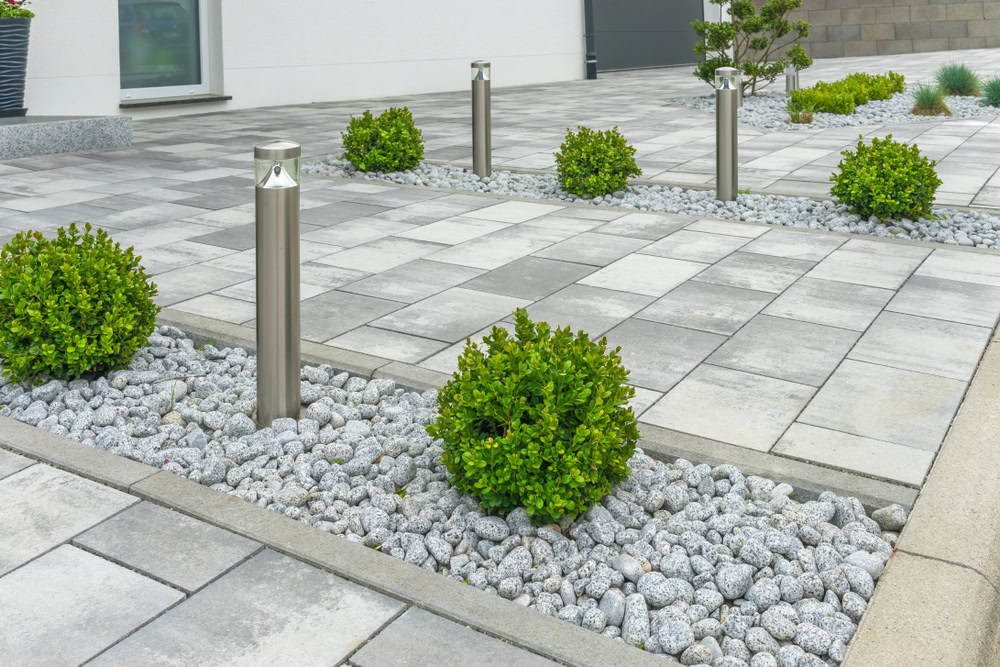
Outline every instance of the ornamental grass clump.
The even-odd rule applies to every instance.
[[[458,371],[438,395],[439,413],[436,423],[426,426],[430,436],[443,439],[443,460],[458,491],[475,497],[487,512],[505,514],[522,505],[535,523],[543,523],[581,514],[626,479],[638,436],[636,419],[628,403],[635,390],[625,384],[628,374],[616,349],[608,350],[606,338],[595,343],[583,331],[574,336],[568,327],[553,331],[547,323],[533,323],[522,308],[515,314],[515,334],[512,338],[504,328],[494,328],[481,345],[468,343],[458,361]]]
[[[956,63],[942,65],[935,75],[938,85],[946,95],[961,96],[977,96],[981,94],[981,82],[979,76],[964,64]]]
[[[353,117],[342,137],[344,151],[343,158],[349,161],[357,170],[367,172],[395,172],[414,168],[421,162],[424,152],[422,133],[415,125],[411,112],[406,107],[400,108],[390,107],[377,117],[366,110],[361,117]]]
[[[874,138],[870,145],[865,145],[861,136],[855,150],[841,152],[844,157],[838,167],[839,171],[829,178],[834,182],[831,193],[855,213],[865,218],[874,217],[884,220],[934,218],[931,211],[936,190],[942,183],[934,169],[936,162],[921,155],[917,146],[893,141],[891,134],[884,139]]]
[[[930,116],[945,115],[950,116],[952,113],[946,104],[944,92],[940,88],[936,87],[922,85],[917,88],[914,94],[915,106],[911,109],[911,113],[915,115]]]
[[[996,107],[1000,108],[1000,76],[990,78],[983,84],[983,96],[982,105]]]
[[[157,291],[131,248],[123,249],[102,230],[92,235],[90,223],[86,224],[82,234],[74,222],[67,228],[59,228],[55,239],[46,239],[38,232],[21,232],[9,241],[0,252],[0,351],[4,375],[12,381],[28,380],[40,374],[62,379],[74,378],[92,371],[102,372],[128,366],[133,354],[146,343],[153,331],[159,309],[152,300]]]
[[[555,155],[558,179],[564,190],[581,197],[590,198],[607,195],[625,188],[629,177],[638,177],[642,172],[635,162],[635,148],[631,146],[617,128],[603,131],[594,131],[585,127],[579,127],[577,132],[568,129],[565,141]]]

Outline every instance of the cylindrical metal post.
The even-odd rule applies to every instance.
[[[485,61],[477,61],[472,63],[472,108],[473,172],[481,178],[490,176],[492,172],[491,161],[491,117],[490,102],[491,90],[490,86],[491,70],[490,63]]]
[[[739,84],[738,71],[734,68],[724,67],[716,70],[716,158],[717,166],[716,173],[717,199],[723,201],[736,201],[738,186],[738,170],[737,152],[738,138],[737,109]]]
[[[798,71],[792,66],[788,66],[785,70],[786,92],[787,95],[791,95],[791,93],[799,88],[799,80]]]
[[[285,417],[298,418],[300,413],[300,257],[299,240],[300,190],[299,181],[300,145],[289,141],[273,141],[256,146],[254,151],[256,194],[257,423],[263,427],[269,427],[274,419]]]
[[[596,38],[594,24],[594,17],[593,0],[584,0],[585,32],[585,44],[586,56],[585,60],[586,76],[587,80],[592,80],[597,79],[597,63]]]
[[[737,108],[742,108],[744,95],[742,77],[742,73],[737,71],[736,91],[736,95],[737,103],[736,101]]]

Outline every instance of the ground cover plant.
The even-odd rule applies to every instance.
[[[159,309],[152,300],[157,291],[131,248],[123,249],[102,230],[92,234],[89,222],[82,231],[74,224],[58,230],[56,238],[47,240],[40,232],[20,232],[0,250],[0,351],[4,376],[13,381],[29,379],[41,374],[63,379],[76,377],[92,371],[104,371],[128,366],[133,353],[144,345],[153,331]]]
[[[411,113],[406,107],[400,108],[390,107],[378,116],[374,116],[367,110],[359,117],[353,117],[342,135],[345,158],[359,171],[388,172],[410,169],[419,164],[423,157],[424,149],[421,130],[416,127]]]
[[[810,107],[813,111],[845,115],[852,113],[856,107],[874,100],[886,100],[903,91],[905,83],[903,75],[891,71],[886,74],[875,75],[864,73],[854,73],[840,80],[832,82],[819,82],[813,86],[793,91],[790,96],[790,109],[802,111]]]
[[[579,127],[577,132],[568,129],[565,141],[555,154],[555,158],[559,180],[566,192],[589,198],[606,195],[626,188],[628,177],[636,177],[642,173],[635,160],[635,150],[616,127],[606,131],[594,131],[585,127]]]
[[[596,342],[580,331],[575,337],[568,327],[554,330],[546,323],[533,323],[522,308],[515,314],[515,332],[513,337],[503,328],[494,328],[480,346],[469,342],[458,360],[458,371],[439,394],[439,418],[426,428],[431,437],[443,439],[443,460],[451,476],[450,483],[460,491],[476,498],[487,512],[505,514],[522,505],[535,523],[580,515],[630,475],[627,464],[634,451],[638,435],[635,417],[628,403],[635,390],[625,384],[628,374],[616,349],[608,350],[606,338]]]
[[[894,141],[891,134],[884,139],[873,138],[870,145],[866,145],[860,136],[855,151],[843,151],[844,158],[838,166],[839,171],[830,177],[834,183],[830,193],[864,219],[873,216],[883,220],[933,218],[932,207],[936,190],[942,183],[934,169],[936,162],[921,155],[918,146]]]
[[[951,111],[946,104],[944,92],[939,88],[935,86],[920,85],[916,90],[914,96],[914,106],[910,113],[918,115],[930,116],[943,115],[951,115]]]
[[[724,16],[728,12],[731,22],[696,21],[691,24],[700,39],[694,45],[694,52],[702,62],[694,69],[694,75],[714,86],[715,71],[720,67],[734,67],[743,73],[742,88],[745,93],[755,94],[757,89],[775,81],[789,65],[800,71],[813,63],[798,40],[809,36],[810,24],[802,20],[790,21],[789,14],[803,6],[803,0],[767,0],[758,8],[753,0],[709,0],[720,7]]]
[[[942,66],[937,72],[935,76],[938,85],[946,95],[959,96],[978,96],[982,93],[980,77],[966,65],[959,63],[951,63]]]

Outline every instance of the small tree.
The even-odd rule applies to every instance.
[[[727,10],[732,21],[713,22],[697,20],[691,24],[701,40],[694,44],[695,54],[703,60],[694,71],[695,76],[714,85],[715,70],[720,67],[734,67],[743,73],[742,91],[755,94],[758,87],[773,83],[790,63],[797,71],[812,65],[812,60],[798,41],[809,34],[810,25],[803,20],[789,21],[789,13],[803,6],[803,0],[767,0],[760,6],[759,13],[753,0],[709,0],[713,4],[721,6],[724,16]],[[791,47],[773,61],[773,56],[786,47]]]

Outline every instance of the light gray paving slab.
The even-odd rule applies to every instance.
[[[153,299],[159,306],[168,306],[248,280],[253,275],[245,273],[200,264],[185,267],[157,275],[154,281],[158,289],[158,295]]]
[[[845,243],[847,239],[825,234],[779,229],[772,229],[742,248],[742,251],[818,262]]]
[[[535,257],[525,257],[477,277],[464,284],[465,288],[528,299],[534,301],[549,295],[581,279],[594,271],[594,267],[573,263]]]
[[[585,232],[538,251],[534,256],[598,266],[605,266],[641,248],[650,242],[646,240],[614,235]]]
[[[241,324],[253,320],[256,316],[255,296],[251,295],[251,300],[243,300],[215,294],[206,294],[188,300],[177,303],[170,306],[174,309],[237,324]]]
[[[931,277],[922,275],[913,275],[903,286],[887,306],[885,310],[991,328],[995,326],[1000,312],[1000,287]]]
[[[443,248],[441,244],[394,237],[386,237],[368,243],[343,250],[317,259],[316,263],[369,273],[377,273],[388,270],[433,253]]]
[[[659,297],[706,269],[707,264],[665,258],[648,255],[631,254],[579,280],[580,284],[636,294]]]
[[[350,220],[319,229],[313,230],[301,235],[303,240],[311,241],[349,248],[412,229],[414,225],[371,217]]]
[[[735,252],[712,266],[697,276],[696,280],[746,289],[768,292],[779,293],[788,287],[814,266],[813,262],[744,252]]]
[[[329,204],[304,210],[300,215],[300,222],[327,227],[351,220],[373,216],[391,210],[387,207],[368,204],[342,201],[338,201]]]
[[[550,245],[555,241],[537,238],[501,236],[502,232],[507,230],[501,231],[479,237],[445,249],[428,256],[427,259],[438,262],[461,265],[486,270],[493,270],[519,258],[533,253]]]
[[[928,248],[906,245],[899,243],[879,243],[871,241],[852,239],[836,250],[819,263],[809,273],[807,277],[831,280],[891,289],[898,289],[931,252]]]
[[[301,305],[301,338],[318,342],[323,342],[401,308],[404,304],[393,301],[334,290],[303,301]]]
[[[27,667],[37,665],[74,665],[83,663],[185,597],[183,593],[72,546],[63,545],[0,579],[0,655],[4,664]]]
[[[708,363],[817,387],[822,385],[854,345],[860,334],[854,331],[764,315],[757,315],[707,359]]]
[[[890,442],[858,436],[796,422],[792,424],[773,449],[773,453],[809,462],[814,462],[847,470],[865,475],[917,486],[921,486],[935,455],[931,452]]]
[[[556,667],[557,663],[417,608],[411,608],[351,657],[351,664],[360,667],[382,667],[388,665],[396,667],[423,667],[431,665],[461,665],[465,667],[508,667],[514,665],[528,667]]]
[[[992,333],[992,329],[897,313],[887,312],[879,316],[850,353],[849,358],[966,381],[970,381]]]
[[[459,288],[453,288],[371,322],[372,326],[420,336],[451,343],[458,342],[487,325],[509,315],[518,308],[530,304],[529,300]]]
[[[696,219],[690,216],[672,215],[655,215],[643,213],[631,213],[617,218],[606,224],[594,229],[595,232],[648,240],[658,240],[686,226]]]
[[[449,245],[455,245],[507,227],[508,223],[462,217],[455,217],[420,226],[399,234],[399,237]]]
[[[558,205],[519,201],[505,201],[476,209],[465,214],[466,217],[510,223],[519,223],[560,210],[565,207]]]
[[[707,263],[713,263],[725,257],[748,243],[746,238],[686,230],[680,230],[664,238],[643,248],[640,253],[661,257]]]
[[[695,222],[687,226],[687,230],[749,238],[756,238],[768,232],[769,228],[765,226],[742,224],[734,222],[711,219],[703,219]]]
[[[694,329],[729,335],[734,333],[763,308],[774,298],[775,294],[689,280],[634,315],[638,318]]]
[[[336,665],[403,608],[402,603],[270,550],[265,550],[107,651],[90,664],[96,666],[150,664],[185,666],[194,664],[208,666],[253,665],[268,666],[293,662],[299,665]]]
[[[408,303],[412,303],[461,284],[482,274],[484,270],[475,268],[420,259],[357,281],[343,287],[344,291]]]
[[[0,479],[6,477],[35,464],[34,460],[25,457],[0,448]]]
[[[632,409],[637,418],[663,396],[663,393],[640,387],[633,387],[635,393],[633,397],[629,402],[629,405]]]
[[[190,594],[208,583],[258,550],[261,545],[251,540],[149,502],[142,502],[105,521],[75,538],[73,544],[104,556],[127,567],[169,584]]]
[[[841,282],[804,277],[787,289],[763,310],[764,314],[860,331],[866,330],[893,296],[892,290]]]
[[[656,391],[665,392],[669,390],[725,341],[725,336],[672,326],[644,320],[629,319],[607,333],[609,347],[622,347],[620,353],[624,366],[629,372],[628,383]]]
[[[966,383],[948,378],[846,359],[797,419],[803,423],[934,452],[939,448],[965,391]]]
[[[744,372],[702,364],[643,414],[641,421],[666,428],[760,451],[769,451],[810,399],[815,391],[813,387]]]
[[[0,576],[62,543],[138,501],[135,497],[39,463],[0,480],[0,536],[3,536],[4,546],[0,551]]]
[[[447,343],[389,330],[363,326],[324,342],[328,345],[407,363],[416,363],[440,351],[449,345]]]
[[[582,330],[595,339],[634,314],[652,301],[653,297],[610,290],[578,284],[573,284],[527,307],[529,316],[534,320],[547,322],[556,327],[569,326],[574,332]]]
[[[915,275],[987,285],[1000,286],[1000,256],[994,253],[977,253],[936,249],[919,268]]]
[[[420,367],[450,375],[458,369],[457,361],[467,345],[467,340],[477,345],[481,345],[484,338],[491,333],[494,327],[506,330],[510,335],[514,336],[514,327],[511,323],[499,321],[469,336],[466,340],[462,340],[449,346],[440,352],[419,363]]]

